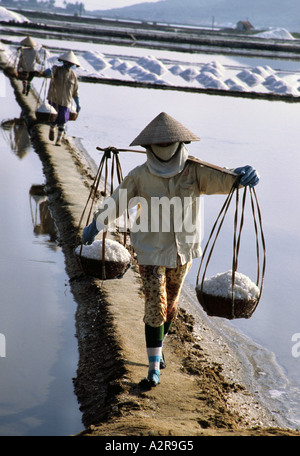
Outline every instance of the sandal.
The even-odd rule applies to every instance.
[[[162,353],[160,361],[160,369],[164,369],[166,368],[166,364],[163,352]]]
[[[139,386],[144,389],[149,390],[153,387],[157,386],[160,382],[160,372],[157,370],[153,370],[148,373],[148,377],[140,381]]]

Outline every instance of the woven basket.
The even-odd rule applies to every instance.
[[[227,298],[204,293],[199,289],[196,290],[198,300],[204,310],[209,316],[213,316],[225,318],[229,320],[239,318],[250,318],[254,312],[258,304],[258,299],[251,299],[247,300]]]
[[[234,184],[231,189],[212,229],[208,240],[203,252],[198,272],[195,291],[199,302],[207,314],[210,316],[222,317],[227,319],[244,318],[250,318],[257,307],[261,297],[265,270],[265,246],[260,209],[254,188],[249,189],[251,200],[251,205],[256,237],[257,263],[257,280],[256,285],[259,289],[258,298],[254,297],[249,299],[235,299],[234,292],[235,275],[237,271],[238,257],[241,235],[244,218],[244,213],[247,187],[244,187],[240,225],[238,222],[238,214],[239,192],[238,187]],[[232,198],[234,191],[236,194],[236,205],[234,221],[234,238],[233,249],[232,272],[232,288],[231,290],[232,296],[227,298],[222,296],[217,296],[203,292],[203,285],[206,271],[219,233]],[[259,239],[256,219],[256,215],[258,215],[261,238],[261,242],[263,250],[262,267],[261,269],[259,263],[260,256]],[[204,262],[204,258],[207,252],[210,241],[212,241],[212,246],[210,249],[202,275],[202,280],[199,280],[201,267]],[[215,237],[212,236],[216,229]],[[236,229],[239,225],[239,231]]]
[[[18,73],[16,69],[14,67],[10,66],[6,66],[3,70],[3,72],[5,75],[5,76],[13,78],[17,78],[18,77]]]
[[[19,71],[17,78],[20,80],[27,80],[29,76],[29,73],[27,72],[22,72],[24,71],[20,72]]]
[[[77,119],[78,115],[78,113],[73,111],[70,111],[69,121],[75,121]]]
[[[36,111],[36,118],[38,122],[45,123],[53,122],[56,120],[57,114],[48,112],[45,113],[43,112]]]
[[[106,260],[104,263],[104,269],[102,260],[91,259],[80,255],[75,253],[81,264],[83,271],[88,275],[105,280],[114,279],[122,277],[129,267],[131,263],[127,262],[115,262]]]

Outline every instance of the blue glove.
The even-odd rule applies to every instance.
[[[44,71],[43,76],[47,77],[51,77],[52,75],[52,69],[50,68],[48,68]]]
[[[81,109],[81,107],[79,102],[79,98],[77,95],[75,98],[74,96],[74,100],[76,105],[76,111],[78,114]]]
[[[248,165],[246,166],[240,167],[235,169],[234,172],[240,176],[240,184],[243,186],[248,186],[253,187],[258,184],[260,176],[254,168]]]
[[[86,226],[83,231],[82,236],[82,243],[85,244],[92,244],[94,241],[96,236],[99,232],[96,226],[96,222],[94,218],[90,225]]]

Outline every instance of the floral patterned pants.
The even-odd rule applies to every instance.
[[[180,265],[175,268],[168,268],[163,266],[141,265],[139,267],[140,274],[143,282],[145,295],[145,307],[144,324],[154,327],[158,327],[162,325],[166,322],[171,322],[176,316],[179,296],[185,278],[191,266],[192,260],[184,265]]]

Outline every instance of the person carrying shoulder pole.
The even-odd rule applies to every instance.
[[[31,89],[31,83],[36,74],[36,64],[42,64],[36,42],[29,36],[22,40],[20,44],[22,45],[17,65],[18,75],[22,79],[23,87],[23,94],[28,95]]]
[[[49,140],[53,141],[55,138],[55,133],[56,125],[58,128],[56,145],[60,146],[63,135],[65,131],[65,126],[70,117],[70,110],[73,98],[76,105],[76,111],[78,114],[81,108],[79,103],[78,80],[76,73],[72,69],[73,65],[79,68],[80,64],[73,51],[69,51],[59,56],[58,60],[62,62],[63,66],[54,66],[45,70],[44,76],[51,77],[47,98],[50,104],[55,108],[58,113],[56,120],[50,124],[49,136]]]
[[[149,363],[147,377],[140,382],[141,388],[148,389],[160,384],[160,370],[166,366],[163,354],[163,343],[177,314],[177,309],[180,292],[185,278],[191,266],[193,259],[201,256],[201,211],[197,210],[200,195],[228,194],[234,185],[256,185],[260,179],[256,171],[252,166],[243,166],[232,171],[212,165],[204,167],[203,162],[189,159],[186,144],[200,139],[175,119],[163,112],[151,121],[129,146],[140,145],[146,149],[146,162],[130,171],[115,191],[94,214],[93,220],[82,232],[82,243],[91,245],[99,231],[107,230],[108,225],[121,215],[121,211],[127,208],[121,200],[121,195],[126,189],[127,195],[127,205],[135,200],[138,207],[136,218],[145,229],[131,229],[131,239],[137,258],[145,293],[145,305],[144,318],[146,347]],[[158,198],[166,204],[160,212],[153,213]],[[170,202],[175,205],[172,211]]]

